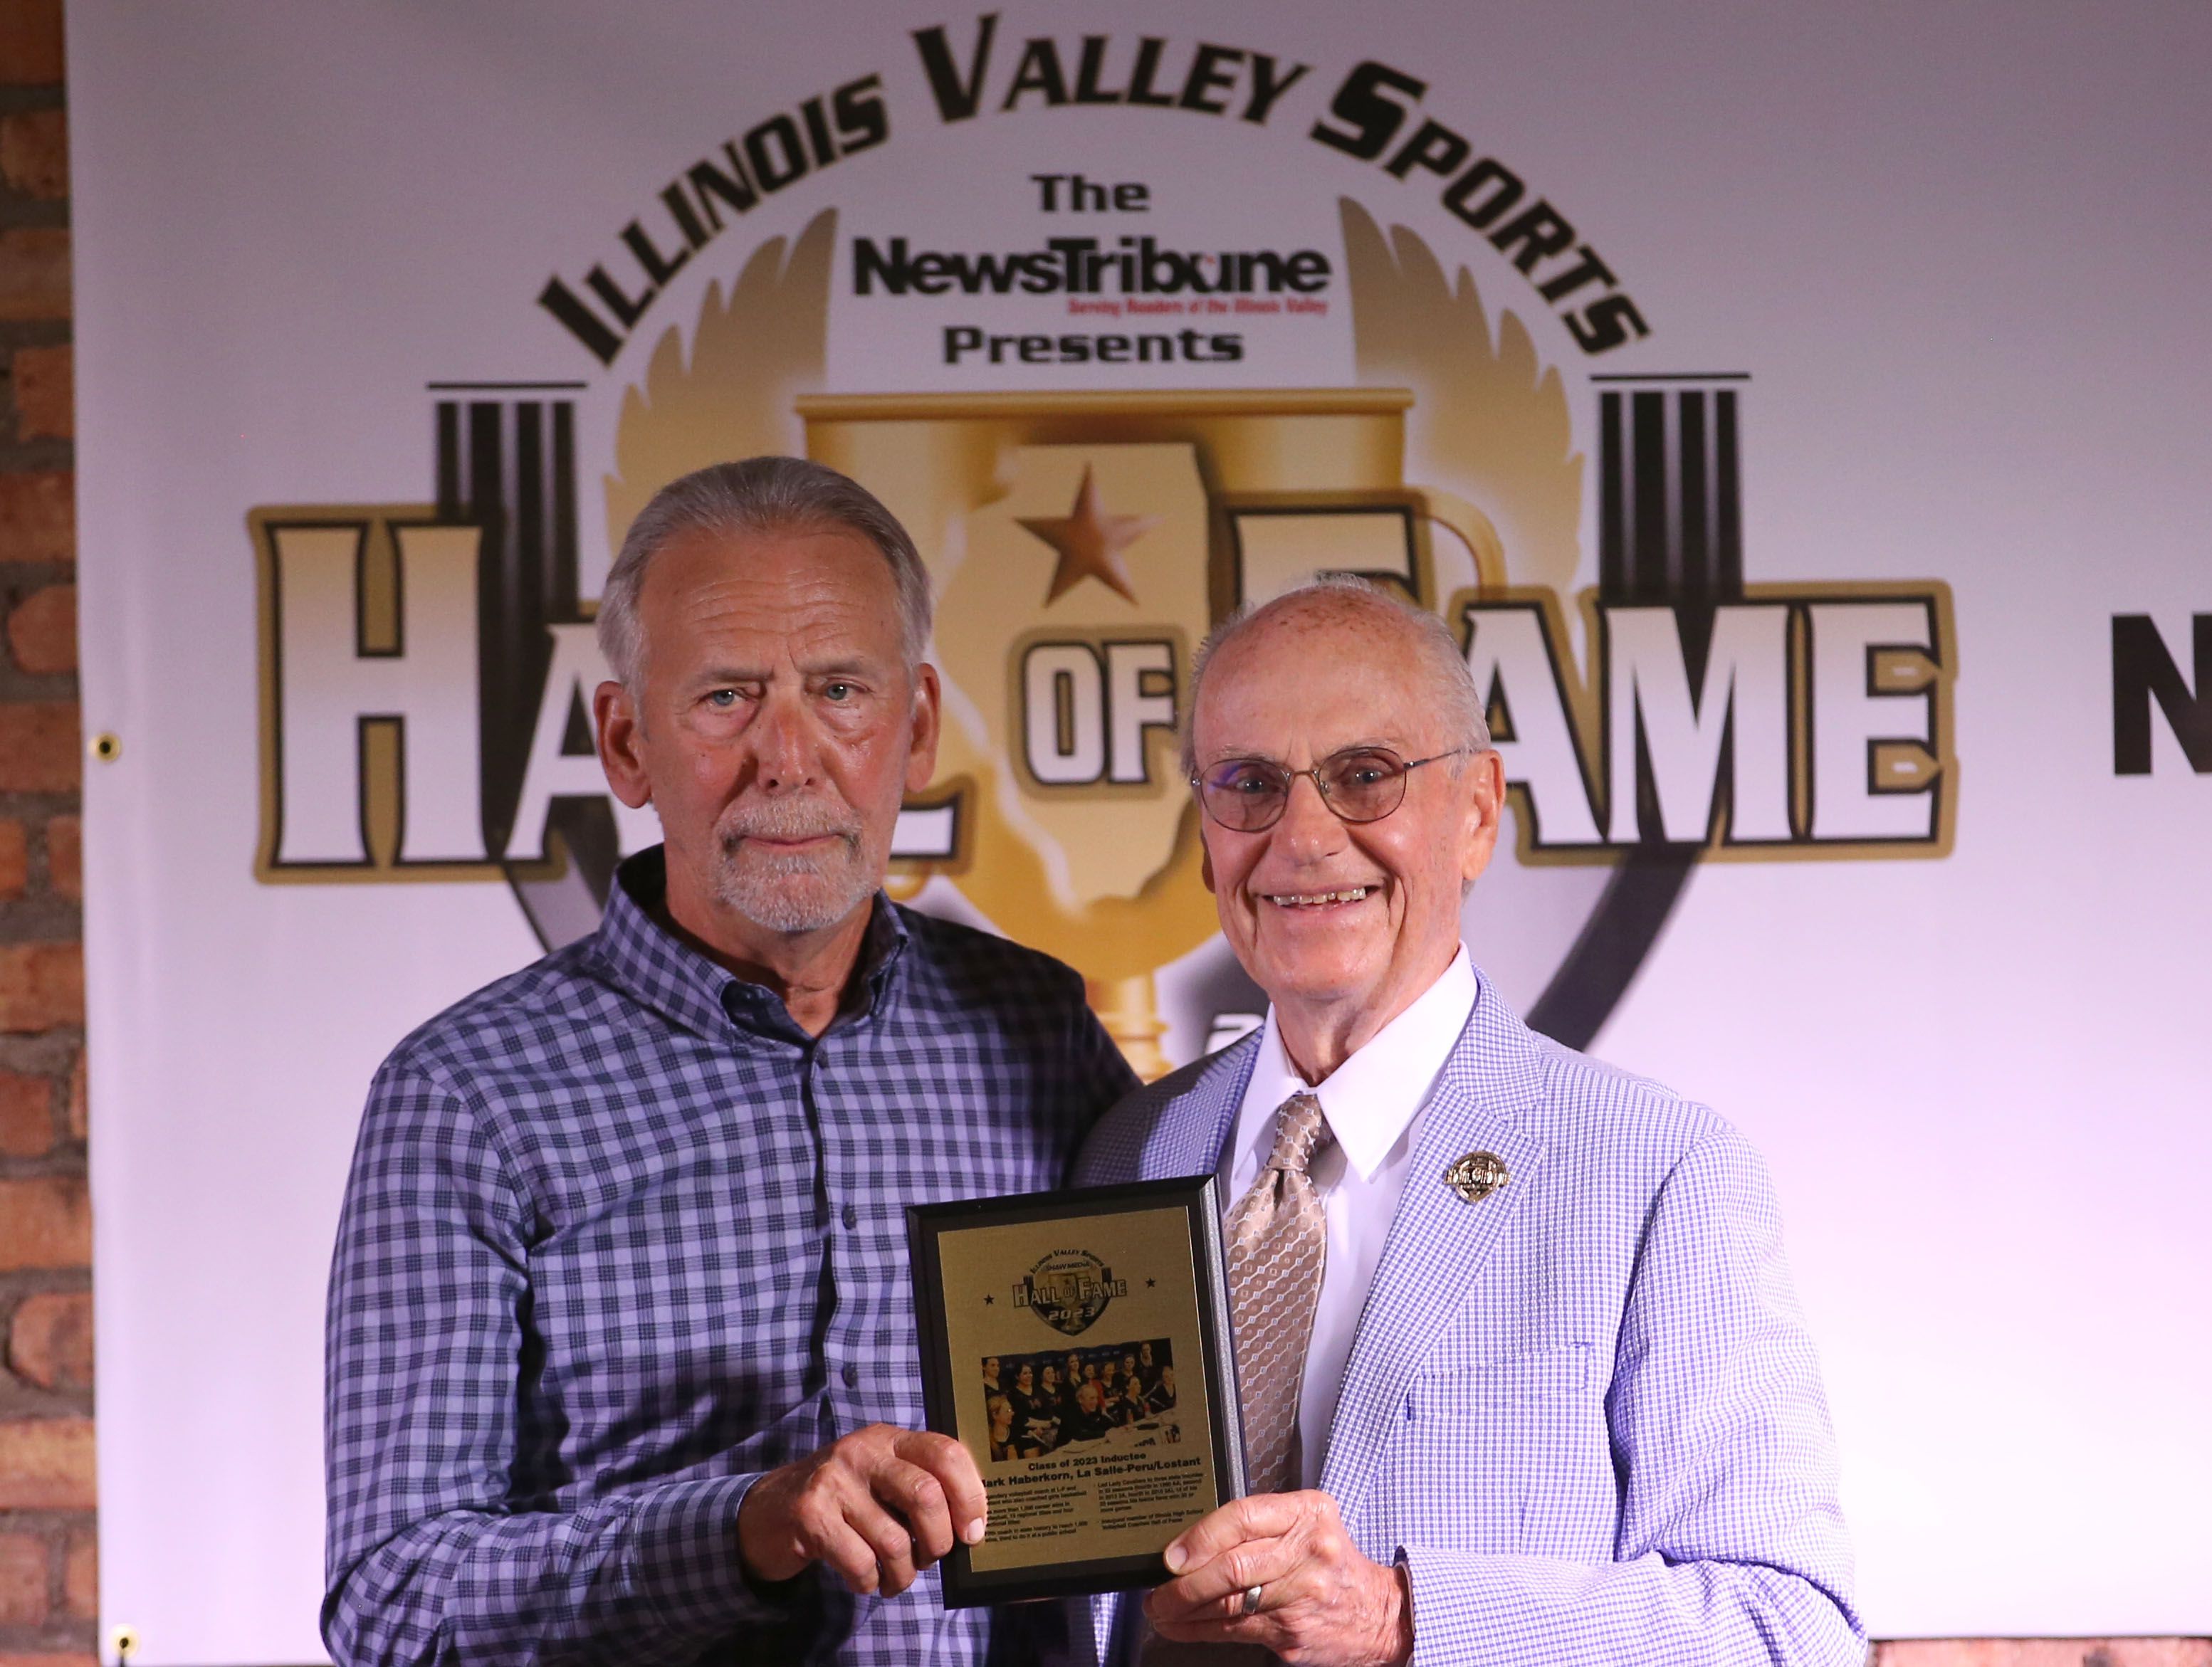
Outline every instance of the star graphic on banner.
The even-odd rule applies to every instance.
[[[984,1306],[994,1306],[995,1299],[993,1294],[986,1294],[983,1299]]]
[[[1045,603],[1049,605],[1085,578],[1096,579],[1133,603],[1137,602],[1120,554],[1156,525],[1158,518],[1109,514],[1102,507],[1091,469],[1086,465],[1071,513],[1064,518],[1019,518],[1019,524],[1056,550],[1059,560]]]
[[[1145,1282],[1146,1288],[1156,1288],[1157,1282],[1156,1279],[1151,1278],[1147,1278]]]

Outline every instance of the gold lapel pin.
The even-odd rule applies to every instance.
[[[1478,1151],[1463,1155],[1450,1165],[1443,1179],[1467,1203],[1478,1203],[1508,1183],[1509,1173],[1502,1160],[1489,1151]]]

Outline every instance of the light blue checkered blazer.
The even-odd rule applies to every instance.
[[[1474,1011],[1425,1111],[1409,1179],[1363,1312],[1321,1476],[1365,1555],[1409,1568],[1419,1663],[1603,1664],[1859,1663],[1867,1646],[1852,1602],[1852,1557],[1837,1499],[1837,1459],[1815,1356],[1791,1290],[1770,1181],[1754,1149],[1712,1111],[1554,1044],[1525,1027],[1484,979]],[[1092,1131],[1077,1166],[1083,1185],[1213,1172],[1259,1046],[1257,1034],[1127,1097]],[[1484,1149],[1503,1159],[1510,1179],[1481,1203],[1466,1203],[1441,1179],[1454,1159]],[[1097,1637],[1111,1638],[1118,1599],[1093,1603]]]

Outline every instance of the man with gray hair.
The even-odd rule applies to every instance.
[[[1858,1664],[1863,1653],[1819,1371],[1790,1289],[1772,1196],[1755,1153],[1712,1112],[1534,1035],[1504,1005],[1460,943],[1462,900],[1494,849],[1506,785],[1467,664],[1439,620],[1357,579],[1304,587],[1230,619],[1209,640],[1195,670],[1184,759],[1203,817],[1204,874],[1231,949],[1272,1002],[1261,1031],[1132,1095],[1087,1140],[1078,1179],[1095,1184],[1213,1173],[1224,1182],[1229,1289],[1252,1492],[1186,1529],[1165,1550],[1172,1579],[1145,1597],[1099,1602],[1093,1627],[1110,1652],[1143,1664],[1282,1657],[1315,1667],[1419,1663]]]
[[[615,794],[658,811],[665,843],[623,864],[596,933],[465,1000],[404,1040],[375,1078],[347,1191],[330,1292],[326,1389],[328,1529],[324,1636],[337,1663],[844,1661],[875,1664],[1046,1659],[1089,1642],[1064,1607],[944,1611],[931,1564],[985,1531],[986,1496],[974,1461],[956,1441],[922,1431],[903,1210],[908,1203],[1060,1185],[1083,1132],[1135,1079],[1087,1008],[1079,977],[1042,955],[893,906],[880,892],[901,802],[933,775],[939,712],[927,576],[904,529],[860,486],[817,464],[765,457],[702,470],[665,488],[633,524],[606,585],[597,626],[613,676],[595,695],[598,749]]]

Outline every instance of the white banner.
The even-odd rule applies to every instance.
[[[616,857],[658,836],[605,798],[578,708],[601,673],[587,621],[613,543],[655,488],[692,466],[760,451],[805,452],[856,474],[913,528],[937,585],[948,726],[940,778],[902,819],[894,891],[1070,960],[1133,1061],[1156,1073],[1255,1023],[1261,1001],[1216,937],[1172,749],[1194,647],[1225,608],[1327,567],[1380,575],[1449,619],[1491,693],[1514,792],[1513,839],[1468,906],[1474,957],[1539,1027],[1718,1106],[1769,1155],[1836,1412],[1865,1615],[1875,1635],[2177,1633],[2212,1629],[2208,1234],[2212,789],[2212,304],[2201,281],[2212,17],[2194,5],[1789,15],[1677,3],[1537,13],[1297,12],[1252,3],[942,9],[92,3],[70,11],[86,728],[120,743],[86,781],[99,1318],[101,1612],[153,1666],[319,1659],[321,1301],[339,1195],[369,1073],[398,1039],[459,996],[592,928]]]

